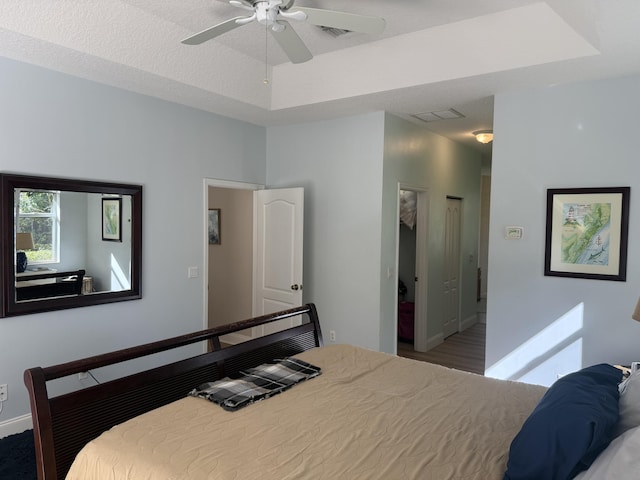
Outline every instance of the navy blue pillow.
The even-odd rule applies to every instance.
[[[618,419],[618,404],[619,398],[618,385],[622,379],[622,371],[608,364],[599,364],[565,376],[556,381],[544,395],[511,444],[508,462],[504,480],[564,480],[573,478],[577,473],[588,468],[600,452],[606,448],[612,439],[614,427]]]

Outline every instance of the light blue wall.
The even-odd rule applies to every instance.
[[[585,366],[602,362],[627,364],[639,358],[640,324],[630,318],[640,291],[640,258],[637,247],[640,230],[639,164],[637,138],[640,127],[640,76],[621,79],[577,84],[496,96],[494,122],[495,139],[493,148],[488,292],[486,365],[489,375],[549,385],[560,374],[565,374]],[[631,186],[631,194],[627,282],[617,282],[544,276],[546,189],[551,188]],[[524,240],[504,240],[504,226],[524,226]]]
[[[87,208],[88,201],[86,193],[78,192],[61,192],[60,197],[60,262],[56,264],[43,264],[59,271],[68,271],[86,268],[87,264],[87,224],[88,212]]]
[[[197,266],[203,271],[205,232],[203,181],[204,177],[263,184],[266,180],[266,132],[264,128],[102,85],[7,59],[0,59],[0,171],[142,184],[144,189],[142,300],[0,319],[0,382],[9,384],[9,397],[0,416],[0,423],[29,413],[27,393],[22,380],[23,370],[38,365],[49,365],[200,329],[203,325],[203,284],[201,278],[187,279],[187,267]]]
[[[444,310],[443,281],[444,277],[444,224],[446,199],[448,195],[463,198],[463,207],[461,248],[460,317],[462,321],[474,322],[477,308],[476,293],[480,200],[481,155],[475,151],[430,132],[425,128],[386,113],[385,126],[384,181],[382,199],[382,247],[380,267],[381,271],[381,308],[383,321],[381,325],[382,351],[395,351],[394,324],[395,297],[397,286],[393,279],[387,279],[387,269],[395,267],[398,203],[397,199],[399,183],[426,189],[429,201],[428,220],[428,262],[427,329],[428,341],[442,337]]]
[[[267,137],[268,187],[304,186],[305,192],[304,301],[314,301],[317,305],[326,343],[330,329],[336,331],[337,343],[349,343],[377,350],[380,345],[379,331],[380,317],[379,305],[381,222],[380,214],[382,189],[382,181],[384,113],[379,112],[334,120],[280,127],[268,128]]]
[[[86,275],[91,276],[94,290],[99,291],[116,291],[131,289],[131,240],[132,236],[131,221],[132,215],[130,194],[122,196],[121,215],[121,242],[107,241],[102,241],[102,195],[95,195],[91,194],[87,201],[88,212],[86,225],[87,249],[88,260],[85,265]]]
[[[304,299],[317,303],[325,338],[334,329],[339,343],[350,343],[388,352],[395,352],[395,317],[397,282],[387,277],[387,268],[396,269],[397,187],[399,181],[427,187],[431,190],[434,227],[430,236],[430,247],[435,254],[442,256],[444,202],[447,194],[463,197],[466,201],[463,232],[463,252],[472,252],[477,259],[480,179],[481,160],[479,154],[395,116],[379,112],[347,118],[267,129],[268,186],[273,187],[305,186],[305,222]],[[477,260],[471,266],[463,266],[462,313],[465,317],[475,315]],[[432,276],[442,282],[442,267],[435,258]],[[433,310],[434,323],[438,319],[442,301]],[[441,297],[441,289],[436,288],[430,297]],[[441,321],[434,330],[442,332]]]

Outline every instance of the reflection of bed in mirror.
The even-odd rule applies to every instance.
[[[28,275],[18,274],[16,280],[16,300],[18,301],[67,296],[81,295],[85,273],[85,270],[60,272],[52,271],[45,273],[29,273]]]

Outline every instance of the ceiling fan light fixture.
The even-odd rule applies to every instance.
[[[485,144],[491,143],[493,140],[493,130],[477,130],[479,131],[474,131],[473,134],[478,142]]]
[[[278,7],[281,2],[277,1],[270,1],[268,2],[262,1],[256,3],[255,7],[255,11],[256,17],[257,22],[263,25],[270,26],[275,25],[277,17],[279,13]]]

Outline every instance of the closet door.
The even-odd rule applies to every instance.
[[[445,314],[443,326],[443,334],[445,338],[459,331],[459,287],[460,265],[460,244],[461,216],[462,200],[455,198],[447,198],[445,218],[445,271],[444,286]]]

